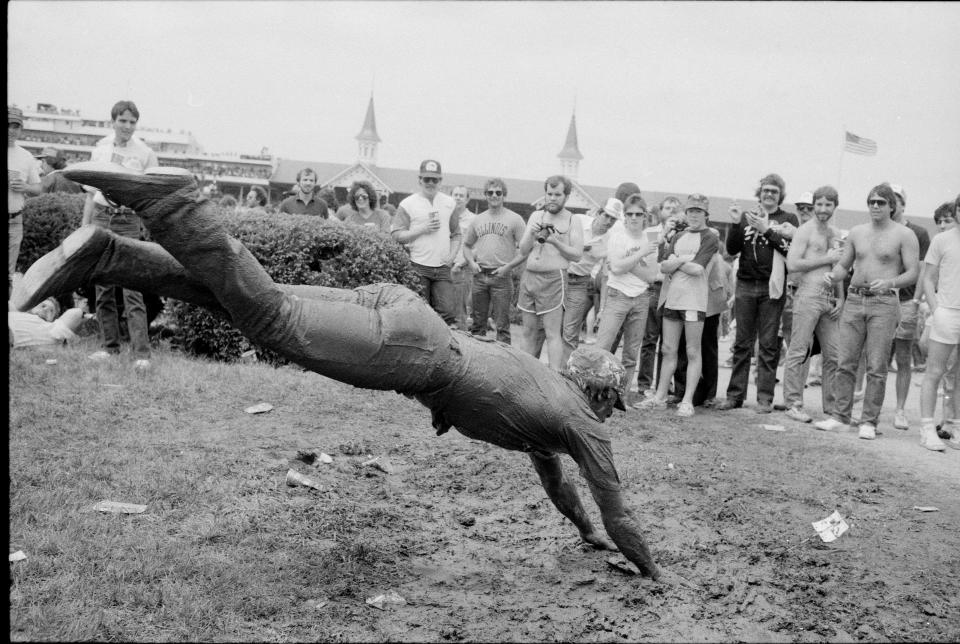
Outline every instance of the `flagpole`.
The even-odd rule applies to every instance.
[[[841,150],[839,164],[838,177],[836,189],[837,189],[838,193],[842,192],[842,173],[844,154],[846,146],[846,128],[845,124],[842,124],[842,135]]]

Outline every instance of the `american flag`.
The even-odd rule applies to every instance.
[[[860,137],[847,131],[845,134],[845,141],[844,150],[853,153],[863,155],[872,156],[877,154],[877,143],[870,139]]]

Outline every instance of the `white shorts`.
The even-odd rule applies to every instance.
[[[942,344],[951,345],[955,345],[960,344],[960,309],[948,308],[940,306],[934,312],[931,322],[930,339]]]

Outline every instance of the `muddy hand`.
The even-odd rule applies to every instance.
[[[586,542],[590,544],[597,549],[603,549],[613,551],[619,551],[616,545],[604,534],[595,530],[589,533],[581,533],[581,538]]]

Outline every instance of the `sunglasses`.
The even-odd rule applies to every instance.
[[[434,177],[420,177],[421,181],[424,183],[433,184],[437,184],[440,182],[440,178]]]
[[[814,210],[813,206],[809,205],[797,205],[797,210],[801,212],[808,211],[812,211]]]
[[[888,205],[888,201],[883,199],[873,199],[868,201],[868,206],[873,206],[880,207]]]
[[[503,194],[504,193],[500,190],[488,190],[484,193],[488,196],[502,196]]]
[[[639,218],[643,217],[647,214],[644,212],[625,212],[623,217]]]
[[[355,199],[358,200],[369,200],[369,199],[368,195],[361,193],[359,193],[355,195]]]
[[[774,188],[761,188],[761,193],[779,194],[781,190]]]

